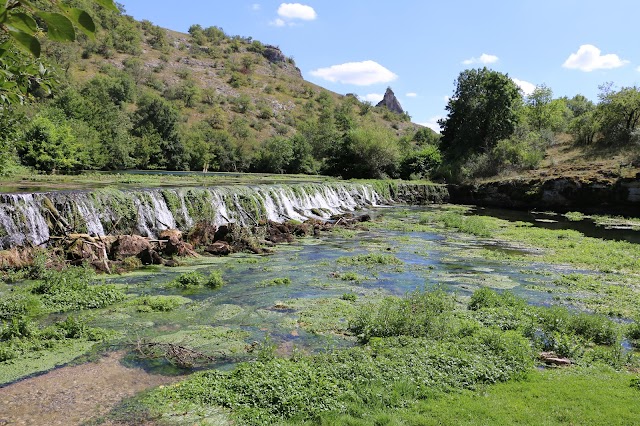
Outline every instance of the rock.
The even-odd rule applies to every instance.
[[[151,244],[147,238],[135,235],[121,235],[117,239],[113,244],[111,250],[110,257],[117,260],[123,260],[127,257],[134,256],[139,257],[143,251],[152,249]]]
[[[177,229],[167,229],[162,231],[159,235],[159,239],[173,239],[178,241],[182,240],[182,235],[183,237],[182,231],[181,231]]]
[[[168,256],[173,256],[175,255],[183,257],[198,257],[198,254],[194,250],[192,245],[183,241],[182,240],[182,231],[175,229],[170,229],[160,232],[160,239],[165,241],[161,243],[162,253]]]
[[[263,55],[268,61],[273,63],[286,62],[286,57],[278,47],[270,45],[265,45],[264,52],[263,50]]]
[[[219,227],[216,231],[214,235],[214,241],[225,240],[223,241],[228,241],[229,235],[231,231],[230,227],[231,223],[230,225],[223,225]]]
[[[187,237],[187,241],[195,247],[201,247],[206,246],[212,244],[215,240],[221,238],[216,238],[216,235],[219,229],[220,228],[210,221],[200,221],[195,224],[189,233]]]
[[[266,240],[276,244],[285,243],[285,242],[289,243],[295,241],[291,231],[286,223],[278,223],[269,221],[267,225],[267,234],[265,238]]]
[[[390,87],[388,87],[383,98],[375,107],[385,107],[391,111],[398,114],[403,114],[404,111],[394,93]]]
[[[222,241],[218,241],[209,245],[205,248],[205,252],[215,255],[222,256],[228,255],[232,253],[232,249],[228,242]]]
[[[559,357],[556,353],[552,352],[541,352],[539,355],[540,360],[548,364],[559,366],[569,366],[572,364],[571,360],[567,358]]]
[[[161,265],[165,264],[165,260],[162,258],[158,252],[150,248],[144,250],[140,253],[138,257],[143,265],[148,265],[152,264]]]

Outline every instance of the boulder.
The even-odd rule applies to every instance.
[[[227,242],[223,241],[218,241],[209,245],[205,248],[205,252],[214,255],[222,256],[229,255],[233,251],[231,246]]]
[[[539,355],[540,360],[547,364],[558,366],[569,366],[573,363],[569,358],[559,357],[556,353],[552,352],[541,352]]]
[[[201,247],[209,245],[216,241],[216,234],[219,228],[219,227],[210,221],[198,221],[193,227],[189,233],[187,237],[187,241],[195,247]]]
[[[146,250],[152,250],[151,244],[147,238],[136,235],[120,235],[113,244],[110,253],[110,258],[118,260],[123,260],[127,257],[133,256],[140,257],[141,253]]]
[[[176,229],[169,229],[161,232],[159,236],[161,240],[163,254],[170,256],[174,256],[175,255],[183,257],[187,256],[190,257],[198,257],[191,244],[182,241],[182,232]]]

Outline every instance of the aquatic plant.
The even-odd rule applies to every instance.
[[[580,221],[584,220],[587,216],[580,212],[575,211],[573,212],[568,212],[563,215],[567,220],[574,222]]]
[[[268,287],[273,286],[290,285],[292,280],[288,277],[278,277],[280,278],[276,278],[268,280],[264,280],[258,283],[257,286],[260,287]]]
[[[344,265],[353,265],[351,266],[360,265],[400,265],[404,263],[401,260],[394,256],[390,254],[378,253],[370,253],[361,255],[340,257],[335,261],[339,264]]]
[[[189,289],[197,288],[203,286],[205,282],[205,278],[200,272],[196,271],[191,271],[182,274],[175,279],[170,285],[184,290]]]
[[[207,287],[212,289],[216,289],[221,287],[225,285],[225,282],[220,271],[216,270],[213,270],[209,275],[206,280],[204,284]]]
[[[133,303],[136,305],[136,310],[139,312],[166,312],[171,311],[184,304],[190,302],[190,300],[179,296],[174,296],[157,295],[153,296],[145,296],[135,299]]]

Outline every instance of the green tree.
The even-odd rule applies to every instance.
[[[637,86],[629,87],[623,87],[616,92],[611,84],[600,85],[599,103],[595,115],[602,133],[603,141],[608,144],[628,144],[636,135],[636,129],[640,120],[640,90]]]
[[[31,121],[24,134],[23,139],[19,145],[19,154],[24,164],[46,172],[69,171],[81,168],[80,153],[80,144],[76,139],[69,124],[60,112],[49,114],[45,113],[37,116]]]
[[[291,140],[281,137],[273,137],[266,140],[262,145],[258,154],[258,160],[256,166],[257,171],[275,173],[284,173],[288,168],[290,163],[293,159],[294,155],[294,148]]]
[[[420,146],[429,145],[435,145],[439,144],[440,140],[440,135],[428,127],[424,127],[417,130],[414,135],[412,139],[416,144]]]
[[[179,121],[179,113],[170,103],[156,95],[145,94],[138,103],[138,108],[133,115],[133,134],[141,138],[145,137],[153,139],[155,134],[160,139],[156,139],[160,148],[159,152],[154,153],[149,160],[150,164],[156,167],[165,167],[170,170],[185,170],[188,166],[188,157],[183,143],[179,135],[177,126]]]
[[[353,128],[346,133],[339,144],[335,146],[332,157],[327,164],[327,171],[332,174],[348,178],[382,178],[395,175],[400,157],[400,150],[394,133],[388,128],[375,124],[369,123],[358,127]]]
[[[318,174],[318,167],[319,167],[312,154],[312,148],[308,140],[305,139],[302,135],[298,133],[291,138],[291,142],[293,151],[293,156],[288,165],[286,172],[291,173]]]
[[[571,112],[574,118],[578,117],[591,111],[595,110],[595,104],[590,100],[584,96],[579,94],[569,99],[565,97],[565,102],[567,107]]]
[[[0,4],[0,73],[3,77],[0,84],[0,100],[5,103],[14,103],[23,101],[33,82],[32,79],[38,79],[42,83],[47,81],[42,79],[43,65],[32,59],[40,57],[41,47],[37,34],[44,32],[51,41],[76,41],[76,28],[89,37],[93,38],[96,31],[95,23],[89,14],[84,10],[55,2],[38,3],[21,0],[8,0]],[[95,0],[95,3],[103,7],[118,12],[113,0]]]
[[[426,145],[418,151],[411,153],[402,160],[400,167],[400,177],[404,179],[419,178],[427,178],[442,162],[442,157],[440,151],[436,145]]]
[[[442,129],[441,147],[449,159],[459,159],[470,155],[489,151],[500,140],[508,138],[513,134],[518,123],[518,109],[521,104],[522,100],[519,88],[506,74],[484,68],[468,70],[461,72],[456,81],[456,88],[446,107],[447,117],[438,121]]]
[[[526,113],[529,123],[533,129],[539,132],[544,129],[548,129],[554,131],[559,131],[564,130],[569,114],[567,111],[567,105],[563,99],[553,99],[553,90],[544,84],[536,87],[534,91],[526,97]]]

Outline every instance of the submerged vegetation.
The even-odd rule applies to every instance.
[[[314,355],[295,354],[288,358],[276,357],[270,345],[262,347],[256,362],[240,364],[230,373],[214,371],[195,374],[185,381],[142,396],[137,402],[149,409],[149,414],[180,411],[207,412],[208,406],[228,407],[240,422],[250,425],[271,424],[285,420],[289,423],[340,424],[348,418],[370,420],[373,413],[386,413],[389,419],[405,415],[418,406],[427,406],[432,402],[451,399],[448,394],[455,390],[474,390],[487,385],[519,379],[526,383],[538,375],[532,369],[537,351],[554,351],[560,356],[568,356],[579,366],[575,378],[582,380],[581,369],[598,368],[613,378],[613,371],[638,362],[631,354],[625,354],[617,337],[620,327],[610,320],[586,314],[575,315],[564,309],[533,307],[509,293],[499,294],[486,289],[474,293],[466,309],[456,307],[455,298],[441,291],[417,291],[403,298],[395,297],[367,305],[357,313],[350,328],[361,339],[362,346]],[[504,322],[506,317],[518,320]],[[627,392],[627,400],[634,394]],[[611,410],[620,409],[618,403]]]
[[[637,305],[638,248],[630,243],[586,237],[575,231],[541,229],[526,223],[469,215],[467,207],[445,206],[385,209],[376,221],[360,223],[346,239],[343,231],[319,237],[337,246],[310,239],[276,248],[269,259],[253,255],[193,259],[192,266],[136,272],[117,278],[98,277],[88,268],[47,269],[44,257],[26,272],[8,274],[1,287],[0,376],[5,383],[83,355],[97,342],[124,348],[139,347],[139,363],[162,370],[193,365],[209,369],[221,362],[238,362],[231,371],[205,370],[171,386],[153,390],[123,404],[109,416],[142,421],[184,415],[195,422],[217,418],[234,419],[241,424],[368,424],[379,421],[401,423],[428,411],[439,417],[462,409],[456,400],[467,405],[469,415],[495,418],[479,409],[478,398],[489,398],[488,404],[518,404],[518,396],[506,396],[506,389],[526,389],[535,394],[542,380],[559,385],[567,395],[575,395],[578,384],[593,383],[592,374],[614,387],[621,400],[605,409],[629,419],[635,412],[622,406],[638,393],[631,385],[639,364],[640,316]],[[576,406],[566,413],[568,421],[580,422],[593,416]],[[571,374],[560,370],[538,371],[533,367],[555,362],[570,364]],[[545,400],[540,416],[555,417],[553,404]],[[198,362],[180,362],[182,354]],[[494,416],[510,417],[500,410]]]

